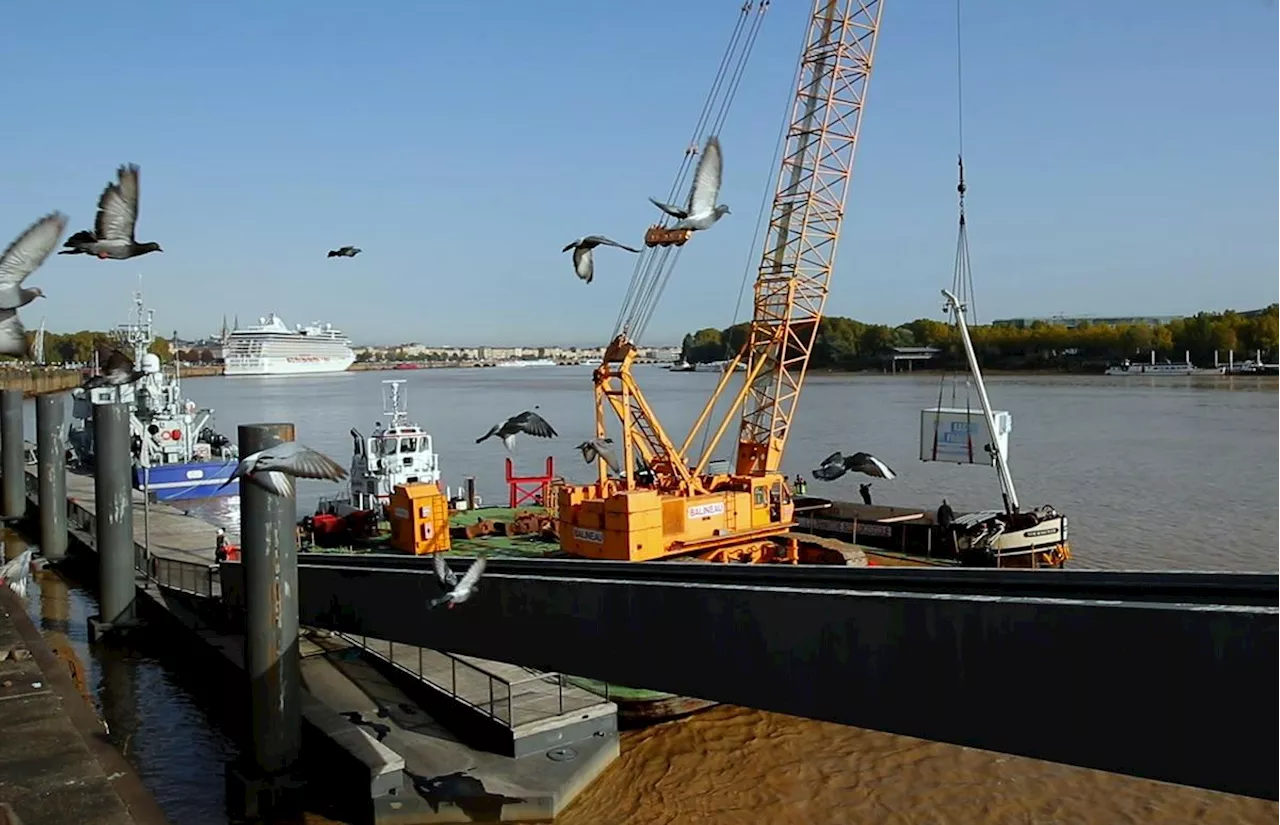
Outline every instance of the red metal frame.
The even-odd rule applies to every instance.
[[[549,491],[550,484],[554,477],[554,457],[548,456],[546,460],[545,475],[537,476],[518,476],[513,475],[514,466],[511,457],[505,458],[505,479],[509,486],[509,507],[513,509],[525,503],[536,504],[541,504],[546,502]],[[542,501],[537,501],[540,495]]]

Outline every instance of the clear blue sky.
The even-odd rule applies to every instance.
[[[364,343],[605,343],[631,275],[632,256],[603,251],[590,287],[574,278],[564,243],[593,232],[637,241],[657,213],[645,200],[668,189],[741,3],[737,0],[474,2],[132,2],[104,15],[102,3],[13,3],[6,9],[0,80],[7,115],[0,139],[6,170],[0,204],[1,244],[51,208],[69,213],[73,230],[91,226],[97,195],[122,161],[143,167],[139,240],[159,240],[166,252],[125,263],[55,255],[32,280],[50,295],[22,312],[28,328],[104,328],[123,320],[139,272],[161,327],[192,335],[215,330],[224,314],[246,320],[275,310],[289,323],[327,319]],[[1056,3],[965,0],[966,156],[973,263],[980,318],[1055,314],[1189,313],[1204,308],[1251,308],[1277,300],[1277,12],[1274,0],[1231,0],[1212,6],[1180,0]],[[938,288],[950,284],[955,242],[955,23],[953,2],[888,0],[828,312],[879,323],[940,316]],[[759,206],[777,176],[770,167],[809,2],[774,0],[723,138],[726,177],[721,196],[734,213],[688,247],[646,338],[675,343],[686,329],[730,324]],[[354,260],[325,260],[328,248],[350,243],[366,250]]]

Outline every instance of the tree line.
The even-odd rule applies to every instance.
[[[1186,351],[1197,364],[1212,363],[1215,351],[1223,358],[1233,349],[1239,358],[1252,357],[1256,349],[1273,356],[1280,344],[1280,305],[1273,304],[1262,310],[1247,312],[1200,313],[1159,325],[1087,323],[1071,326],[1038,320],[1026,326],[982,325],[969,327],[976,351],[985,366],[1009,369],[1085,369],[1104,365],[1124,358],[1145,359],[1153,349],[1158,357],[1181,363]],[[939,365],[958,365],[964,358],[956,326],[924,317],[896,327],[831,316],[820,319],[810,362],[811,367],[833,369],[880,369],[894,347],[933,347],[940,350]],[[741,348],[749,335],[749,322],[722,329],[705,328],[684,336],[681,355],[688,363],[705,363],[731,359]]]
[[[92,363],[95,352],[115,348],[125,349],[128,354],[133,355],[109,333],[85,330],[71,333],[57,333],[46,331],[44,337],[44,354],[46,363]],[[149,349],[164,361],[168,361],[173,354],[168,340],[159,338],[154,341]],[[33,352],[36,332],[27,331],[28,352]]]

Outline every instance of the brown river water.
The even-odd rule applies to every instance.
[[[556,820],[569,825],[796,823],[1273,823],[1280,817],[1280,807],[1272,803],[724,705],[685,719],[622,734],[622,756]],[[1075,567],[1253,570],[1274,572],[1278,568],[1277,385],[1275,379],[1129,379],[998,376],[989,381],[994,406],[1014,413],[1010,460],[1024,507],[1049,502],[1070,516]],[[448,485],[472,473],[488,502],[503,500],[501,448],[473,444],[492,422],[537,404],[562,437],[516,447],[517,466],[538,466],[549,453],[563,475],[586,478],[589,474],[573,447],[592,427],[588,370],[573,367],[346,374],[313,378],[203,379],[186,381],[186,395],[216,409],[219,428],[234,438],[235,423],[270,420],[294,421],[300,440],[343,460],[350,452],[349,427],[368,431],[380,412],[379,381],[405,377],[412,416],[433,433]],[[234,747],[220,729],[215,700],[201,695],[194,679],[147,650],[108,655],[88,650],[83,621],[94,610],[91,594],[64,587],[62,608],[40,607],[49,586],[33,596],[33,613],[83,664],[87,691],[128,742],[120,743],[176,824],[222,823],[222,764]],[[997,505],[997,484],[990,468],[932,465],[918,461],[919,410],[937,403],[938,376],[815,376],[806,388],[784,470],[804,473],[834,449],[872,451],[900,473],[899,479],[874,485],[877,502],[934,506],[945,495],[958,510]],[[670,373],[654,367],[639,374],[664,424],[681,440],[711,390],[715,375]],[[235,530],[234,498],[192,509]],[[855,499],[857,481],[843,479],[831,485],[810,484],[810,492]],[[300,487],[300,512],[333,488],[306,483]],[[955,403],[965,406],[965,388],[959,386]],[[944,386],[944,404],[951,405],[951,386]]]

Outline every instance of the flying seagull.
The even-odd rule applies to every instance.
[[[0,353],[17,357],[25,356],[28,350],[25,329],[17,312],[19,308],[45,295],[39,287],[27,288],[22,285],[28,276],[43,264],[65,230],[67,218],[58,211],[45,216],[26,229],[0,256]]]
[[[0,564],[0,586],[6,585],[21,597],[26,597],[28,583],[32,577],[32,570],[33,552],[31,548],[27,548],[11,561]]]
[[[721,183],[722,165],[722,156],[718,137],[712,136],[707,141],[696,169],[690,191],[687,205],[683,208],[661,202],[651,197],[651,202],[667,214],[678,219],[671,229],[706,230],[731,210],[725,205],[717,205]]]
[[[91,390],[99,387],[110,386],[117,387],[128,384],[134,383],[143,377],[144,373],[136,369],[132,360],[123,351],[116,349],[111,351],[105,362],[99,375],[88,378],[81,386],[86,390]]]
[[[642,249],[630,247],[603,236],[597,235],[589,235],[571,242],[563,248],[562,252],[573,250],[573,264],[576,275],[588,284],[592,282],[594,273],[593,250],[596,246],[605,245],[620,248],[633,253],[641,253]]]
[[[485,554],[479,554],[459,582],[455,573],[446,565],[441,552],[433,553],[433,562],[435,574],[442,588],[447,589],[443,596],[431,600],[430,607],[434,608],[444,604],[451,609],[455,606],[469,599],[474,592],[485,567],[486,559]]]
[[[868,453],[858,452],[846,457],[838,451],[825,458],[818,469],[813,470],[813,476],[817,479],[825,481],[836,480],[848,472],[855,472],[890,480],[896,477],[895,473],[883,462]]]
[[[218,489],[225,487],[237,478],[243,478],[277,496],[291,496],[294,491],[293,478],[304,478],[339,481],[346,477],[347,471],[332,459],[295,441],[282,443],[251,454],[240,461],[234,472]]]
[[[344,246],[338,249],[329,251],[327,257],[331,258],[338,257],[346,257],[351,258],[363,251],[359,248],[348,246]]]
[[[500,438],[509,452],[513,448],[516,436],[521,433],[543,438],[553,438],[559,434],[540,416],[532,411],[526,411],[509,418],[505,421],[495,425],[483,436],[475,440],[478,444],[495,435]]]
[[[100,259],[129,259],[155,251],[162,251],[160,244],[153,242],[138,243],[134,237],[139,205],[139,167],[135,164],[126,164],[118,168],[118,181],[106,185],[99,199],[94,230],[83,230],[75,233],[63,244],[64,248],[57,254],[83,254],[94,255]]]

